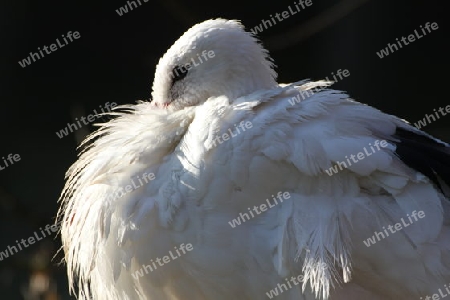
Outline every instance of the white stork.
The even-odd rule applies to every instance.
[[[430,299],[435,294],[449,294],[450,273],[449,192],[450,174],[449,145],[417,129],[403,120],[352,100],[345,93],[329,89],[327,81],[278,84],[272,61],[268,53],[251,33],[246,32],[238,21],[215,19],[192,26],[161,58],[156,70],[151,101],[123,107],[112,114],[117,115],[86,140],[89,144],[68,172],[59,215],[63,223],[61,232],[71,289],[79,299],[225,300],[234,299],[316,299],[343,300]],[[374,244],[366,244],[373,237]]]

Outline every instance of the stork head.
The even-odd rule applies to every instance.
[[[273,64],[267,50],[263,48],[255,37],[250,33],[245,31],[243,25],[237,20],[213,19],[197,24],[184,33],[170,48],[159,61],[156,70],[152,90],[153,104],[160,107],[165,107],[172,110],[177,110],[185,107],[201,104],[211,97],[215,97],[224,95],[232,99],[243,96],[258,90],[272,88],[277,85],[276,80],[276,73],[273,69]]]

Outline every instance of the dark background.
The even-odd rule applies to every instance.
[[[86,116],[105,102],[124,104],[150,98],[154,70],[159,58],[181,34],[194,24],[209,18],[221,17],[241,20],[249,30],[271,15],[285,10],[295,1],[278,1],[270,3],[259,1],[198,1],[194,3],[183,0],[151,0],[120,17],[115,11],[128,3],[124,0],[83,3],[76,1],[10,1],[0,3],[0,157],[18,153],[21,157],[20,161],[0,172],[0,252],[21,239],[30,237],[41,227],[54,222],[59,194],[63,186],[65,170],[76,160],[76,148],[85,135],[95,128],[89,125],[61,139],[55,134],[76,117]],[[339,69],[348,69],[351,75],[336,84],[335,88],[345,90],[355,99],[414,122],[437,109],[449,104],[447,88],[449,48],[447,42],[449,30],[444,23],[445,11],[443,2],[433,1],[351,0],[329,1],[312,0],[314,5],[258,34],[278,65],[279,82],[290,82],[308,78],[316,80],[324,78]],[[57,266],[63,255],[52,258],[59,246],[59,237],[53,235],[0,262],[0,299],[69,299],[64,266]],[[382,59],[375,54],[397,38],[411,34],[427,22],[437,22],[440,28]],[[17,63],[39,47],[48,46],[68,31],[80,31],[79,39],[23,68]],[[424,130],[448,142],[450,117],[445,117],[427,126]]]

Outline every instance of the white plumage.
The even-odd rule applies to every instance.
[[[269,55],[251,34],[244,31],[240,22],[217,19],[195,25],[180,38],[161,59],[157,67],[153,87],[153,101],[122,107],[116,118],[105,124],[87,140],[90,144],[68,172],[59,217],[63,222],[61,233],[71,288],[81,299],[214,299],[265,299],[269,291],[292,276],[303,275],[303,283],[280,293],[277,299],[413,299],[436,293],[450,282],[449,200],[441,191],[447,189],[448,146],[395,117],[349,99],[346,94],[326,88],[330,82],[301,82],[279,86]],[[424,211],[426,217],[369,247],[362,242],[386,226],[398,222],[414,211]],[[325,171],[351,154],[356,154],[376,140],[386,140],[389,145],[330,177]],[[290,198],[234,228],[229,222],[280,192],[289,192]],[[141,276],[136,272],[182,245],[191,244],[193,249]],[[145,173],[155,175],[153,180],[134,186],[120,197],[111,197]],[[318,87],[324,88],[294,106],[288,101],[300,93]],[[182,68],[209,51],[214,51],[214,57],[190,67]],[[222,138],[231,130],[234,134],[226,140]],[[183,72],[174,76],[174,70]]]

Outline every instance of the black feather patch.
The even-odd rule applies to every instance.
[[[420,172],[426,176],[431,180],[443,191],[442,183],[444,182],[447,186],[450,186],[450,147],[444,143],[437,141],[426,135],[419,132],[409,130],[404,128],[398,127],[391,140],[396,146],[396,155],[408,166]]]
[[[180,66],[180,65],[175,66],[172,71],[172,85],[176,82],[181,80],[185,78],[186,77],[191,66],[190,64]]]

